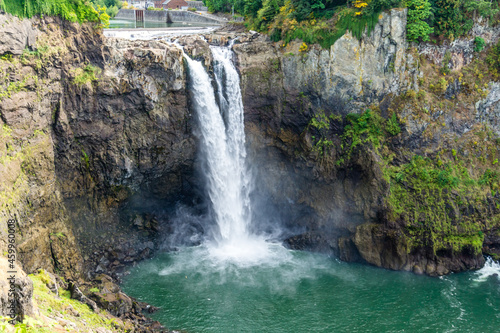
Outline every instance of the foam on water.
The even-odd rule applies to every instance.
[[[488,257],[485,264],[483,268],[482,268],[476,272],[475,273],[477,277],[474,280],[478,282],[486,281],[490,276],[496,276],[500,281],[500,262],[498,262],[494,261],[491,257]]]
[[[104,29],[104,36],[106,37],[127,39],[134,40],[144,40],[163,39],[167,37],[177,37],[186,35],[190,35],[204,33],[209,33],[216,29],[213,27],[190,27],[186,28],[180,27],[172,27],[174,28],[138,29],[125,29]]]
[[[244,252],[238,247],[213,246],[207,243],[197,247],[184,248],[177,252],[169,254],[171,260],[157,271],[157,275],[167,277],[171,279],[177,276],[186,279],[190,279],[190,286],[197,291],[202,286],[207,287],[214,284],[220,285],[228,283],[237,287],[264,287],[275,291],[287,289],[295,289],[299,281],[307,279],[316,279],[319,271],[324,271],[329,264],[329,260],[325,257],[288,250],[279,244],[262,242],[258,241],[257,246],[267,245],[267,248],[258,248],[256,252]]]

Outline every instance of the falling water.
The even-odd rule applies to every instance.
[[[246,169],[243,115],[238,75],[231,61],[231,50],[214,47],[213,52],[216,93],[211,80],[201,63],[187,57],[194,110],[200,125],[200,156],[207,182],[207,191],[214,219],[218,226],[214,241],[195,247],[184,248],[179,251],[161,254],[152,260],[140,263],[125,280],[124,290],[128,293],[161,308],[153,316],[171,328],[195,332],[360,332],[364,331],[379,332],[422,331],[429,330],[443,332],[497,332],[500,320],[500,286],[498,282],[499,263],[489,259],[485,268],[473,273],[454,274],[440,279],[388,271],[364,265],[348,264],[317,254],[288,250],[280,245],[267,242],[249,232],[251,206],[249,198],[251,179]]]
[[[211,248],[211,253],[218,257],[249,261],[257,260],[267,255],[269,246],[263,239],[251,234],[249,228],[251,212],[250,192],[251,177],[246,167],[246,159],[244,121],[244,115],[238,74],[231,60],[232,52],[229,48],[211,47],[214,63],[215,80],[217,85],[217,97],[220,103],[216,103],[216,95],[211,83],[210,77],[200,62],[192,60],[189,56],[184,56],[188,62],[192,93],[192,99],[200,127],[201,137],[201,157],[203,161],[207,183],[207,190],[213,214],[218,226],[218,232],[215,236],[215,244]]]

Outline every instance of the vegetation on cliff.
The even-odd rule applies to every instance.
[[[461,158],[455,149],[443,149],[426,157],[408,150],[398,150],[393,147],[392,138],[397,131],[393,131],[395,127],[393,116],[384,120],[377,111],[368,110],[362,114],[352,114],[347,116],[343,137],[344,147],[342,154],[347,161],[354,149],[363,150],[370,149],[380,156],[380,162],[384,177],[389,185],[389,195],[386,199],[386,219],[391,223],[403,226],[401,237],[408,253],[430,249],[434,255],[458,256],[463,252],[478,255],[482,252],[484,232],[495,226],[498,220],[490,217],[500,212],[500,196],[498,190],[499,172],[495,162],[496,153],[483,163],[477,160]],[[485,134],[492,138],[492,134]]]
[[[204,0],[210,11],[228,12],[233,8],[238,13],[245,16],[248,27],[264,33],[268,33],[273,41],[283,41],[287,43],[295,39],[300,39],[307,43],[317,43],[326,48],[330,46],[348,30],[359,39],[365,31],[369,35],[378,21],[381,12],[390,8],[403,7],[408,7],[408,22],[407,29],[408,39],[412,41],[427,41],[432,37],[453,39],[467,33],[472,27],[473,17],[482,16],[489,19],[490,24],[496,24],[498,20],[497,15],[499,11],[498,1],[474,0],[408,0],[404,1],[398,0],[265,0],[261,1],[245,0]]]
[[[37,310],[33,316],[25,316],[24,321],[13,326],[8,323],[9,317],[0,318],[0,330],[3,332],[45,333],[69,331],[74,332],[98,332],[102,331],[111,332],[125,332],[132,331],[133,327],[129,322],[125,322],[103,310],[98,309],[95,313],[88,305],[71,298],[70,291],[63,288],[58,288],[57,283],[53,280],[53,276],[42,270],[37,273],[29,276],[33,283],[33,298],[34,306]]]
[[[109,21],[109,17],[106,13],[106,7],[94,6],[87,0],[0,0],[0,10],[13,15],[23,18],[30,18],[38,15],[59,16],[71,22],[101,22],[105,27]]]
[[[500,141],[498,134],[486,124],[478,124],[462,135],[447,134],[443,137],[441,131],[450,126],[448,117],[453,111],[468,108],[487,96],[489,83],[498,79],[499,57],[499,46],[495,45],[475,55],[474,61],[459,70],[451,71],[448,67],[452,56],[445,55],[441,67],[429,62],[423,56],[419,57],[416,50],[410,49],[419,60],[418,66],[425,73],[419,80],[419,92],[409,90],[391,98],[391,103],[384,106],[383,112],[378,104],[361,113],[348,114],[344,118],[322,111],[313,117],[307,130],[313,135],[313,151],[319,151],[318,159],[332,159],[331,163],[321,163],[332,168],[352,168],[359,155],[374,155],[382,175],[380,181],[388,185],[380,220],[384,226],[385,233],[396,240],[394,246],[411,256],[422,256],[430,258],[473,258],[486,254],[494,256],[499,255],[485,247],[485,235],[500,235],[500,152],[498,148]],[[409,114],[413,123],[417,121],[427,124],[420,137],[409,138],[403,131],[409,120]],[[329,131],[331,119],[335,119],[337,128],[342,128],[340,149],[330,146],[325,149],[324,142],[334,142],[335,139]],[[456,83],[460,88],[454,88]]]

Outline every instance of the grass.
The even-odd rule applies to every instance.
[[[40,312],[40,316],[36,318],[27,318],[24,323],[26,326],[26,332],[30,333],[41,332],[69,331],[76,332],[86,332],[93,331],[100,327],[116,332],[123,332],[128,330],[119,319],[112,316],[103,310],[98,313],[93,312],[87,305],[70,298],[70,291],[59,288],[59,296],[48,289],[47,285],[50,281],[49,275],[42,270],[38,274],[28,275],[33,282],[34,292],[33,299]],[[57,317],[61,317],[65,320],[75,324],[67,327],[64,329],[57,320]]]

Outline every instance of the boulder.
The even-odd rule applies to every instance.
[[[33,315],[34,311],[34,307],[32,302],[33,290],[33,283],[23,270],[20,268],[18,263],[15,263],[15,269],[11,269],[8,261],[5,257],[0,257],[0,316],[4,316],[9,317],[18,321],[22,321],[25,315]],[[15,273],[10,273],[11,271],[15,271]]]
[[[0,25],[2,28],[2,34],[0,34],[0,55],[7,53],[15,55],[21,55],[26,48],[35,48],[35,41],[39,31],[35,28],[30,20],[23,20],[9,14],[4,15],[0,15]]]

